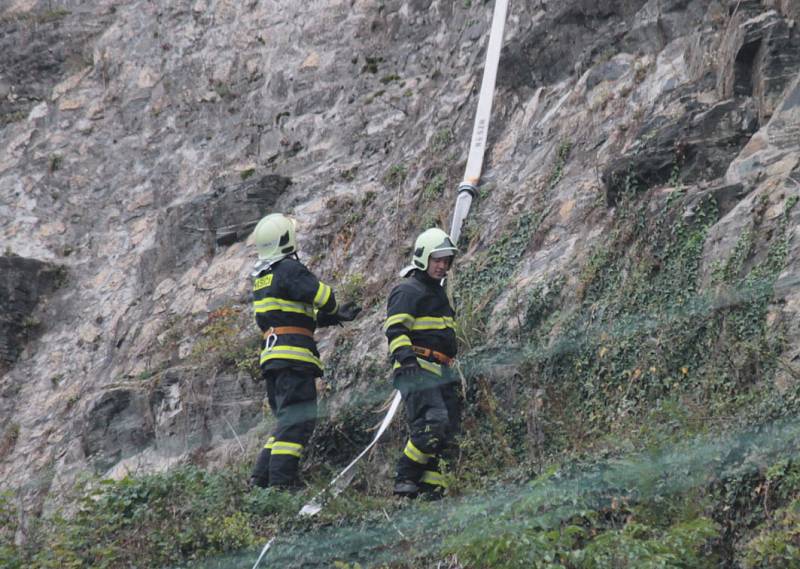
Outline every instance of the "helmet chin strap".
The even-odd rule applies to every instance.
[[[254,277],[260,273],[269,269],[273,265],[284,258],[292,256],[299,261],[299,256],[297,251],[275,258],[271,259],[261,259],[256,262],[251,273],[251,276]]]
[[[272,265],[280,259],[259,259],[255,264],[251,273],[251,277],[255,277],[262,272],[269,269]]]
[[[399,272],[399,276],[404,278],[408,276],[414,270],[419,268],[414,265],[409,265],[405,267]]]

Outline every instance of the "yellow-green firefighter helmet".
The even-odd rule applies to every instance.
[[[259,260],[276,261],[288,255],[296,252],[295,221],[283,214],[275,213],[263,217],[256,226],[253,233]]]
[[[420,234],[415,243],[412,260],[412,264],[416,269],[427,270],[429,258],[433,256],[434,258],[452,256],[456,255],[457,249],[446,232],[437,228],[431,228]]]

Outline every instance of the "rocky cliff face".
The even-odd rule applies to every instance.
[[[354,327],[320,333],[323,358],[330,363],[326,399],[334,415],[364,387],[386,373],[381,325],[385,295],[417,232],[434,223],[446,227],[469,141],[491,12],[484,3],[456,0],[168,1],[14,1],[0,13],[0,236],[4,287],[0,317],[3,452],[0,461],[2,484],[42,496],[64,487],[85,469],[112,476],[167,466],[181,460],[221,461],[258,438],[262,390],[252,379],[256,340],[248,307],[249,231],[264,213],[283,210],[298,217],[302,258],[345,296],[360,296],[368,308]],[[778,230],[789,236],[768,316],[787,323],[784,360],[795,366],[800,353],[797,221],[800,209],[791,209],[800,191],[800,10],[792,0],[670,0],[582,1],[512,0],[498,83],[481,196],[471,215],[459,264],[473,265],[522,220],[530,228],[506,255],[515,261],[487,305],[491,316],[481,345],[526,328],[508,315],[520,293],[558,281],[559,304],[567,310],[584,298],[594,250],[620,222],[620,201],[640,195],[655,207],[665,199],[687,199],[682,218],[690,219],[699,200],[711,195],[718,213],[707,233],[698,276],[701,288],[713,289],[713,272],[736,252],[742,233],[753,235],[744,260],[752,266],[766,256]],[[797,379],[785,369],[774,378],[785,387]],[[58,288],[49,272],[60,266]],[[21,333],[34,320],[37,334]]]

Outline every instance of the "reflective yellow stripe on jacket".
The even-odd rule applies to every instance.
[[[392,341],[389,345],[389,352],[392,353],[397,349],[404,346],[412,346],[412,343],[410,339],[407,335],[400,335]]]
[[[412,315],[405,313],[399,313],[391,316],[387,318],[384,324],[384,333],[390,327],[397,324],[401,324],[408,329],[411,330],[414,324],[415,319]]]
[[[450,328],[455,328],[454,318],[450,317],[434,317],[427,316],[416,318],[411,328],[412,331],[423,330],[438,330]]]
[[[328,301],[331,297],[332,291],[331,287],[321,282],[320,281],[313,303],[314,307],[318,308],[322,308]]]
[[[264,349],[261,354],[260,365],[272,359],[285,359],[310,363],[316,365],[321,369],[325,369],[320,359],[314,355],[312,351],[306,348],[291,346],[279,345],[269,349]]]
[[[453,318],[447,316],[443,317],[425,316],[415,318],[414,316],[406,313],[399,313],[391,316],[386,319],[383,329],[386,331],[392,326],[399,324],[412,331],[429,330],[440,330],[449,328],[454,329],[455,323]]]
[[[303,314],[311,318],[315,317],[314,309],[312,305],[306,303],[282,299],[274,297],[266,297],[266,298],[254,301],[254,309],[255,313],[265,313],[271,311],[278,311]]]

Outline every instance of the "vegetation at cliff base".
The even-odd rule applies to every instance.
[[[63,509],[43,516],[24,532],[28,540],[18,544],[15,498],[7,494],[0,499],[0,558],[7,567],[249,567],[268,538],[276,537],[264,566],[299,567],[463,567],[576,569],[615,568],[797,567],[800,532],[800,465],[796,451],[800,432],[800,391],[775,384],[777,371],[797,372],[782,358],[784,321],[770,316],[777,277],[786,263],[787,220],[795,203],[787,199],[782,216],[771,223],[756,218],[726,259],[720,259],[709,275],[701,276],[702,247],[718,215],[713,195],[663,197],[654,205],[652,195],[638,191],[622,196],[612,233],[589,253],[577,284],[578,304],[564,302],[565,279],[529,287],[525,296],[504,305],[503,322],[489,342],[485,333],[499,313],[494,307],[539,225],[535,214],[518,218],[471,264],[463,266],[455,283],[464,355],[459,366],[466,406],[458,456],[447,466],[450,494],[441,502],[401,502],[389,497],[390,473],[384,468],[401,446],[403,431],[396,426],[350,488],[313,518],[296,518],[296,513],[334,474],[337,456],[323,443],[337,440],[336,448],[360,447],[376,418],[373,409],[387,397],[386,385],[375,385],[334,416],[321,418],[307,467],[311,486],[299,494],[246,489],[248,462],[236,462],[217,472],[186,464],[166,472],[111,481],[88,479],[73,490]],[[221,312],[203,332],[215,365],[238,366],[234,313]],[[332,358],[332,378],[341,372]]]

